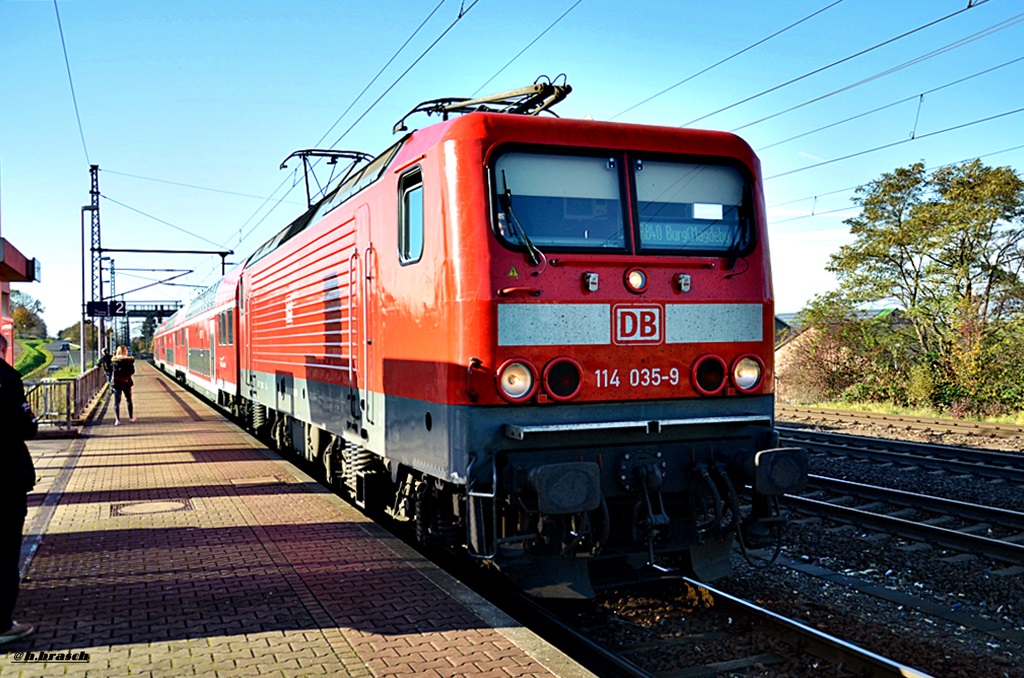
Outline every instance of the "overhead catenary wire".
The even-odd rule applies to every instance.
[[[772,209],[810,200],[815,200],[819,198],[849,192],[861,188],[863,183],[813,195],[768,205],[766,209]],[[957,165],[977,159],[977,160],[1024,149],[1024,145],[1019,145],[965,158],[925,169],[930,172],[940,169]],[[818,212],[812,210],[812,214],[799,215],[782,219],[771,219],[773,225],[825,215],[848,210],[856,208],[848,205],[841,208]]]
[[[209,187],[157,178],[122,172],[107,169],[103,169],[103,173],[141,180],[198,190],[240,197],[262,200],[268,200],[267,196],[250,194]]]
[[[935,136],[957,130],[1024,112],[1024,107],[990,116],[925,134],[882,145],[811,165],[763,178],[766,181],[816,168],[883,150],[907,143]]]
[[[802,215],[781,219],[771,220],[771,225],[776,225],[793,221],[832,214],[856,209],[856,206],[852,205],[848,205],[843,207],[834,209],[817,212],[813,212],[810,214]]]
[[[856,208],[853,204],[838,208],[822,211],[813,211],[809,214],[798,215],[781,219],[771,219],[770,223],[774,225],[847,211]],[[796,203],[842,193],[853,191],[862,187],[862,185],[855,185],[832,191],[775,204],[766,208],[771,209]],[[1003,153],[1024,149],[1024,144],[994,152],[960,160],[933,168],[928,168],[927,171],[933,171],[940,168],[949,167],[976,159],[980,159]]]
[[[227,248],[223,244],[215,242],[165,220],[159,218],[115,199],[104,193],[100,193],[102,198],[131,211],[146,217],[210,244],[222,248]]]
[[[252,221],[274,198],[289,181],[289,177],[285,177],[272,192],[269,196],[244,196],[248,197],[257,197],[263,201],[253,212],[238,228],[238,239],[234,246],[236,248],[251,236],[282,203],[291,202],[286,199],[296,184],[291,187],[273,203],[263,216],[247,231],[242,232]],[[447,0],[441,0],[434,8],[357,96],[353,100],[341,115],[318,140],[314,146],[318,146],[340,122],[354,106],[362,96],[397,57],[443,4]],[[150,215],[145,215],[151,218],[188,233],[187,231]],[[216,191],[216,189],[204,189],[235,195],[245,195],[226,191]],[[200,187],[173,182],[166,183],[186,186],[203,189]],[[203,279],[204,283],[215,271],[212,267],[210,272]],[[134,209],[123,204],[127,209]],[[155,181],[162,181],[155,179],[149,179]]]
[[[862,51],[858,53],[840,61],[825,67],[816,70],[811,72],[811,73],[801,77],[800,80],[804,77],[808,77],[825,69],[851,59],[855,57],[873,50],[902,38],[929,27],[934,25],[943,21],[959,14],[971,8],[979,6],[988,2],[990,0],[983,0],[980,2],[972,3],[967,7],[962,9],[940,18],[936,20],[912,30],[890,39],[884,42]],[[465,14],[467,12],[476,4],[478,0],[476,0],[470,5],[468,9],[463,10],[452,24],[452,25],[447,28],[435,42],[431,44],[425,52],[401,75],[398,80],[397,80],[376,100],[371,105],[338,139],[335,143],[335,145],[351,131],[358,122],[360,122],[369,112],[397,83],[403,77],[407,74],[412,67],[416,65],[423,57],[428,52],[432,49],[434,45],[436,45],[439,40],[444,37],[444,36]],[[825,11],[838,4],[843,0],[839,0],[836,2],[834,2],[821,9],[816,12],[811,14],[797,22],[786,27],[787,28],[782,29],[758,42],[742,50],[722,61],[717,64],[715,64],[708,68],[683,81],[674,85],[671,89],[677,86],[682,84],[687,81],[693,77],[695,77],[715,66],[719,65],[732,58],[741,54],[774,37],[807,20],[820,13]],[[561,20],[566,14],[577,6],[580,3],[578,2],[571,6],[555,23]],[[627,110],[631,110],[636,107],[644,103],[654,97],[652,97],[648,99]],[[252,230],[240,239],[239,243],[246,238],[251,234]],[[287,180],[286,180],[277,188],[279,188],[285,184]],[[541,33],[541,34],[538,38],[544,35],[547,31],[546,31]],[[393,58],[388,62],[389,64],[393,61],[395,57],[391,57]],[[266,216],[256,225],[258,226],[266,217]],[[332,129],[337,125],[337,121],[331,128]],[[527,46],[528,49],[533,43],[531,41],[531,44]],[[349,109],[346,110],[346,112],[351,109],[352,106],[350,105]],[[433,10],[436,11],[440,4]],[[659,96],[661,93],[654,96]],[[375,76],[374,81],[377,80]],[[361,91],[360,96],[363,95]],[[434,14],[431,12],[431,16]],[[755,95],[756,97],[761,95]],[[623,111],[624,114],[627,111]],[[617,115],[623,115],[621,113]],[[419,29],[417,27],[417,32]],[[512,61],[516,60],[514,58]],[[536,39],[533,41],[536,42]],[[406,45],[409,42],[407,41]],[[366,91],[364,88],[364,92]],[[795,81],[790,82],[796,82]],[[428,18],[429,20],[429,15]],[[422,23],[421,26],[422,28]],[[404,44],[403,47],[404,49]],[[507,68],[507,63],[506,66]],[[669,90],[664,90],[667,91]],[[357,99],[358,101],[358,96]],[[689,124],[691,123],[686,123]]]
[[[459,13],[455,19],[388,87],[371,104],[342,134],[334,143],[334,146],[342,140],[374,107],[421,61],[481,0],[473,0],[468,7],[462,6]]]
[[[367,108],[331,145],[333,147],[337,145],[403,78],[435,47],[480,0],[474,0],[469,6],[462,5],[456,18],[413,62],[406,70],[402,72],[382,94],[370,104]],[[236,248],[251,235],[281,203],[294,188],[294,183],[249,231],[239,238]],[[239,231],[254,218],[281,188],[287,184],[289,178],[285,178],[267,199],[243,224]],[[314,168],[319,159],[312,164]],[[326,134],[320,139],[326,138]],[[333,129],[337,123],[330,128]]]
[[[610,117],[609,122],[645,104],[733,59],[759,46],[843,2],[843,0],[837,0],[830,4],[775,32],[715,63],[689,76],[665,89]]]
[[[788,138],[757,148],[759,152],[832,128],[870,115],[925,96],[962,83],[1024,60],[1024,55],[1003,63],[919,93],[900,99],[870,110]]]
[[[414,66],[426,56],[480,0],[473,0],[467,8],[464,1],[456,18],[431,44],[360,116],[331,146],[337,145],[383,98],[389,92],[409,73]],[[441,0],[406,40],[403,44],[355,98],[342,114],[321,137],[315,145],[319,145],[353,107],[364,94],[390,65],[447,0]],[[296,184],[292,185],[249,230],[242,234],[242,230],[250,223],[288,182],[289,178],[285,177],[268,197],[248,196],[246,197],[258,197],[264,201],[246,220],[239,229],[239,236],[236,247],[250,237],[255,231],[285,199]],[[168,225],[174,226],[151,215],[146,215]],[[226,191],[218,191],[230,194],[245,195]],[[165,182],[180,185],[187,185],[175,182]],[[189,185],[194,188],[204,188]]]
[[[57,0],[53,0],[54,8],[65,62],[69,83],[75,114],[80,135],[82,145],[87,164],[91,166],[91,162],[86,142],[73,81],[68,53],[58,6]]]
[[[771,209],[805,201],[847,192],[854,190],[859,187],[859,184],[826,192],[818,193],[814,195],[804,197],[770,205],[767,206],[767,209]]]
[[[250,229],[242,236],[242,231],[261,211],[288,182],[290,177],[285,177],[274,190],[238,228],[239,237],[234,247],[236,249],[261,226],[285,199],[295,187],[295,183],[279,197],[276,201]],[[200,281],[204,283],[216,272],[212,266],[210,272]]]
[[[384,72],[395,60],[447,0],[440,0],[436,6],[410,35],[401,46],[359,93],[331,126],[321,137],[314,146],[319,146],[351,110],[355,105]]]
[[[285,199],[292,189],[290,189],[283,194],[257,223],[253,225],[245,235],[239,238],[238,245],[245,240],[256,230]],[[261,206],[249,218],[243,225],[243,228],[256,215],[263,206]],[[283,187],[287,181],[287,179],[275,189],[275,193]],[[268,201],[272,198],[272,194]]]
[[[238,229],[239,235],[235,248],[242,244],[274,211],[282,202],[290,202],[285,200],[295,184],[279,197],[261,218],[243,235],[242,231],[263,209],[288,182],[290,178],[283,179],[269,196],[256,196],[170,181],[111,171],[110,173],[169,184],[245,197],[249,197],[263,200],[262,204],[248,217]],[[188,234],[220,247],[226,246],[211,241],[142,211],[103,195],[109,200],[124,207]],[[320,144],[323,140],[358,100],[362,94],[376,81],[376,76],[353,101],[345,112],[324,134],[316,145]],[[418,33],[420,29],[446,0],[442,0],[406,41],[402,48]],[[378,74],[382,73],[398,55],[403,49],[399,49],[385,65]]]
[[[768,94],[779,90],[852,60],[936,25],[989,2],[991,0],[981,0],[977,2],[973,2],[966,7],[888,39],[831,63],[808,72],[716,110],[685,123],[679,126],[685,127],[759,98]]]
[[[579,5],[584,1],[582,0],[575,0],[577,1],[566,10],[553,22],[538,35],[486,81],[470,95],[474,97],[481,92],[484,88],[528,50],[559,23]]]
[[[733,129],[732,132],[737,132],[778,117],[869,83],[976,41],[989,36],[1016,24],[1024,21],[1024,12],[997,24],[925,54],[851,84],[847,85],[801,103]],[[921,96],[931,93],[952,85],[1016,62],[1019,58],[954,82],[922,93]]]

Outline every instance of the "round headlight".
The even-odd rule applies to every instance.
[[[723,359],[715,355],[705,355],[698,359],[693,365],[691,376],[694,386],[699,393],[707,396],[716,395],[721,392],[725,385],[727,377],[727,366]]]
[[[645,291],[648,285],[648,278],[646,273],[642,269],[634,268],[627,271],[625,278],[625,282],[627,287],[631,292],[638,293]]]
[[[534,368],[528,362],[516,360],[510,360],[501,367],[498,372],[499,389],[502,396],[511,401],[522,401],[530,397],[536,389],[536,374]]]
[[[760,384],[763,372],[762,366],[759,360],[754,356],[742,356],[733,364],[732,373],[732,380],[737,389],[741,391],[747,392],[755,388]]]

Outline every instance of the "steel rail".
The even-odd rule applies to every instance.
[[[952,432],[984,435],[1003,438],[1024,437],[1024,426],[1016,424],[1005,424],[964,420],[932,418],[909,415],[900,415],[803,407],[784,405],[776,405],[776,416],[822,418],[834,421],[863,422],[909,426],[922,429],[939,429]]]
[[[737,597],[698,581],[684,577],[683,580],[695,587],[703,589],[712,595],[717,604],[722,603],[741,612],[766,621],[785,631],[789,635],[798,636],[806,651],[854,673],[876,676],[927,677],[929,674],[877,654],[848,641],[840,639],[764,608],[742,598]]]
[[[1024,455],[1019,455],[961,447],[906,442],[834,433],[811,432],[784,427],[775,427],[785,444],[798,444],[813,450],[821,450],[830,454],[853,456],[966,474],[1024,483]]]
[[[994,524],[1017,530],[1024,530],[1024,513],[1001,508],[970,503],[895,489],[858,483],[811,474],[808,478],[808,487],[831,491],[847,496],[854,496],[865,499],[880,501],[890,505],[908,507],[926,511]]]
[[[655,678],[654,674],[646,671],[617,652],[611,650],[590,639],[535,599],[521,593],[504,591],[499,596],[491,587],[488,591],[474,586],[478,593],[520,621],[525,614],[531,630],[540,630],[542,637],[561,649],[581,663],[585,668],[595,671],[598,675],[613,678]]]
[[[812,655],[852,673],[875,676],[899,676],[905,678],[930,678],[929,674],[877,654],[848,641],[841,639],[740,598],[688,577],[680,577],[679,580],[706,591],[712,596],[716,604],[773,626],[777,630],[776,637]],[[578,656],[580,651],[601,662],[607,662],[605,667],[590,666],[605,675],[646,677],[653,676],[626,659],[619,653],[613,652],[592,641],[566,623],[543,605],[525,596],[517,596],[515,604],[519,611],[528,610],[530,615],[544,620],[544,625],[550,627],[544,636],[550,638],[550,630],[555,629],[576,648],[571,653]],[[702,668],[694,666],[682,671],[678,675],[711,675],[697,672]]]
[[[868,527],[919,541],[931,542],[945,547],[986,556],[993,559],[1014,564],[1024,564],[1024,545],[976,535],[928,524],[914,522],[901,518],[872,512],[861,509],[840,506],[827,502],[801,497],[786,495],[784,502],[789,506],[804,513],[821,516],[860,527]]]

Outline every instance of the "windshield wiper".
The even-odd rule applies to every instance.
[[[507,215],[507,220],[513,230],[517,232],[519,238],[525,247],[527,259],[531,265],[535,266],[539,265],[543,257],[543,255],[537,247],[533,244],[522,225],[517,218],[512,208],[512,191],[508,188],[504,169],[502,172],[503,192],[499,194],[499,203],[503,212]]]
[[[731,208],[736,211],[738,222],[738,229],[734,232],[729,248],[729,256],[726,269],[731,269],[740,258],[740,253],[748,248],[752,234],[750,229],[754,228],[755,218],[749,211],[754,203],[751,186],[744,185],[741,203]],[[746,268],[726,277],[731,277],[745,272],[749,267],[749,263]]]

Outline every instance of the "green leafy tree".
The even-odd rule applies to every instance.
[[[157,325],[156,317],[152,315],[146,317],[141,326],[140,332],[140,336],[133,340],[134,347],[139,354],[148,354],[152,353],[153,347],[153,339]]]
[[[836,399],[849,387],[857,382],[861,375],[861,366],[856,354],[856,310],[838,293],[829,293],[815,297],[799,315],[798,322],[800,326],[810,328],[795,339],[790,350],[791,357],[780,371],[779,380],[786,383],[786,392],[800,401],[811,402]]]
[[[12,290],[11,295],[11,301],[12,307],[23,307],[33,314],[38,315],[44,312],[44,308],[40,301],[35,299],[29,295],[19,290]]]
[[[908,401],[905,376],[910,368],[905,356],[904,345],[913,342],[913,337],[900,315],[891,310],[877,315],[868,315],[858,309],[854,303],[839,291],[816,296],[800,314],[797,324],[808,329],[791,342],[785,351],[785,357],[777,362],[783,397],[805,402],[839,399],[857,401]],[[894,380],[893,374],[898,374],[902,377]]]
[[[11,311],[14,327],[15,336],[25,338],[45,338],[47,334],[47,328],[42,316],[44,309],[41,303],[30,296],[19,290],[13,290],[11,294]]]
[[[860,214],[846,221],[856,239],[833,256],[828,269],[837,275],[843,297],[860,306],[896,303],[913,329],[911,340],[904,348],[907,361],[915,363],[916,392],[933,377],[935,401],[974,412],[993,402],[1002,385],[995,382],[1000,352],[1007,342],[1019,337],[1019,318],[1024,309],[1024,181],[1010,168],[990,168],[975,160],[926,172],[922,163],[898,169],[858,189],[853,201],[861,207]],[[1002,404],[1021,408],[1024,402]]]

